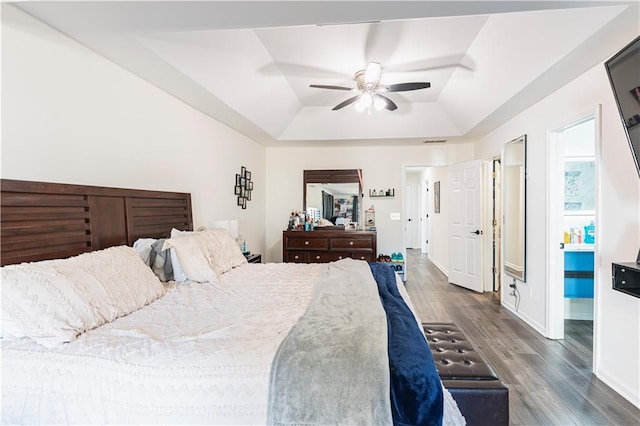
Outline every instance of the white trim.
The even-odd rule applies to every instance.
[[[432,258],[429,258],[429,261],[435,266],[445,275],[446,275],[448,279],[448,276],[449,275],[447,269],[445,268],[440,264]]]
[[[493,159],[491,160],[483,160],[482,165],[482,192],[483,196],[481,200],[482,208],[482,226],[484,231],[483,248],[483,260],[482,264],[483,284],[483,290],[486,292],[493,291],[493,264],[492,260],[493,246],[493,224],[492,226],[493,188],[492,167]]]
[[[602,202],[602,149],[602,104],[597,104],[594,113],[595,125],[595,151],[596,199],[595,203],[596,211],[595,219],[596,225],[596,230],[594,249],[594,298],[593,341],[592,368],[594,372],[598,370],[599,350],[599,336],[601,331],[600,310],[601,305],[600,276],[600,272],[602,265],[601,241],[600,234],[602,227],[602,213],[603,209]],[[636,405],[640,409],[640,395],[636,392],[632,392],[631,395],[635,395]],[[626,399],[632,401],[628,393]]]
[[[559,189],[564,187],[563,178],[557,165],[563,160],[560,147],[556,140],[556,136],[566,125],[547,131],[547,179],[547,219],[546,224],[547,240],[546,249],[547,263],[546,278],[547,284],[546,295],[546,326],[544,335],[551,339],[564,339],[564,286],[563,279],[558,272],[562,270],[563,259],[559,258],[559,250],[555,245],[561,244],[557,239],[563,226],[562,212],[558,205]]]
[[[502,306],[512,313],[514,315],[524,321],[527,325],[531,327],[535,330],[540,334],[546,337],[544,324],[541,324],[537,322],[532,318],[521,312],[523,311],[516,311],[514,306],[509,302],[506,304],[504,299],[502,302]]]
[[[600,370],[594,370],[594,374],[603,382],[613,390],[619,394],[633,404],[638,408],[640,408],[640,394],[638,394],[636,389],[633,389],[627,386],[614,377]]]
[[[595,167],[596,179],[596,211],[594,212],[596,221],[596,234],[600,224],[599,206],[601,149],[600,125],[600,104],[593,110],[587,111],[548,130],[546,139],[547,159],[547,221],[546,225],[547,239],[546,249],[547,253],[546,288],[546,325],[544,335],[551,339],[564,339],[564,321],[565,317],[563,268],[564,260],[560,255],[561,251],[558,236],[562,235],[563,225],[563,211],[558,204],[560,188],[564,188],[564,178],[562,174],[563,168],[559,166],[564,160],[560,144],[555,140],[555,136],[567,128],[572,127],[588,120],[594,120]],[[594,246],[594,341],[593,350],[595,367],[597,312],[597,298],[599,262],[599,241],[596,235],[596,242]]]

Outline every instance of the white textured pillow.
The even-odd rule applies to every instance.
[[[78,335],[141,308],[164,294],[164,287],[132,247],[118,246],[69,258],[6,266],[2,268],[2,308],[26,336],[45,346],[52,346],[75,339]]]
[[[188,281],[189,279],[181,265],[179,260],[175,249],[171,247],[170,252],[170,256],[173,267],[173,277],[176,282],[181,282]],[[170,236],[172,238],[184,235],[192,234],[194,231],[181,231],[177,229],[172,228]]]
[[[5,310],[3,308],[2,313],[2,338],[19,338],[26,337],[25,334]]]
[[[213,261],[213,267],[217,274],[220,275],[235,267],[239,266],[247,262],[246,258],[242,253],[235,240],[227,230],[219,228],[220,229],[206,229],[199,233],[204,236]]]
[[[190,232],[188,233],[182,233],[165,241],[163,249],[173,249],[177,259],[188,279],[192,281],[201,282],[217,282],[218,276],[213,267],[213,261],[203,236],[198,232]]]

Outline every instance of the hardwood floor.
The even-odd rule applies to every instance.
[[[419,250],[407,250],[407,276],[406,287],[421,320],[425,322],[454,322],[463,330],[478,352],[482,354],[509,389],[510,409],[510,423],[516,425],[640,425],[640,410],[616,393],[591,373],[592,361],[590,321],[567,321],[565,340],[554,341],[545,338],[501,306],[496,293],[479,294],[448,283],[447,277],[421,254]]]

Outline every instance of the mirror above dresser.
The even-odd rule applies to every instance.
[[[291,230],[283,231],[283,262],[310,263],[324,263],[349,258],[373,262],[377,255],[377,231],[364,231],[346,228],[342,225],[318,227],[311,231]],[[362,223],[363,214],[361,210],[363,181],[361,169],[341,169],[337,170],[303,170],[303,188],[304,212],[317,219],[324,218],[334,223],[332,219],[342,218],[345,224]]]
[[[363,182],[362,181],[362,171],[358,169],[336,169],[332,170],[303,170],[303,206],[305,213],[316,220],[323,218],[338,226],[342,227],[349,223],[362,223],[362,215],[361,211]]]

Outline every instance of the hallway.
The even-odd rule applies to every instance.
[[[557,341],[546,339],[507,310],[501,307],[496,293],[476,293],[448,283],[445,275],[438,269],[418,250],[407,249],[408,266],[406,286],[420,319],[425,322],[454,322],[463,330],[476,349],[492,366],[505,385],[509,388],[510,408],[510,424],[519,425],[639,425],[640,410],[613,391],[591,373],[592,353],[584,349],[592,344],[570,331],[584,327],[567,327],[565,340]]]

